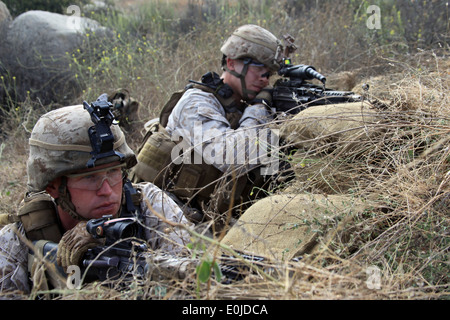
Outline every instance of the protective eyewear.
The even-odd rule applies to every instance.
[[[71,188],[87,190],[91,191],[95,191],[99,190],[102,186],[105,180],[109,182],[107,183],[112,187],[116,185],[123,180],[124,175],[123,170],[125,163],[118,165],[106,168],[75,174],[71,174],[67,175],[67,186]]]
[[[244,64],[248,64],[250,70],[256,74],[261,74],[259,75],[263,78],[268,78],[273,75],[273,72],[269,70],[269,68],[262,63],[256,60],[254,60],[250,58],[245,58],[247,59],[243,59]]]

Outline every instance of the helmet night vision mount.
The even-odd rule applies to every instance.
[[[86,166],[89,168],[94,168],[97,160],[108,157],[113,156],[119,157],[118,161],[123,161],[125,157],[123,154],[114,150],[114,136],[110,128],[114,121],[114,116],[111,110],[113,105],[109,102],[101,97],[89,105],[86,101],[83,101],[84,108],[89,112],[91,119],[95,125],[90,127],[88,131],[89,136],[92,148],[92,158],[87,162]]]

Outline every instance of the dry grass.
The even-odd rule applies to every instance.
[[[290,191],[332,194],[343,181],[346,189],[340,188],[338,193],[346,193],[358,198],[370,199],[382,205],[383,209],[344,219],[333,229],[323,236],[316,251],[299,262],[289,264],[271,263],[267,265],[276,268],[278,276],[272,281],[260,273],[251,274],[242,281],[227,285],[217,283],[212,276],[209,283],[198,285],[194,271],[184,280],[137,282],[124,292],[106,288],[95,284],[90,284],[80,290],[64,292],[58,299],[184,299],[190,297],[205,299],[433,299],[448,298],[450,233],[449,213],[450,197],[449,148],[450,114],[448,96],[444,93],[448,90],[449,80],[448,75],[440,66],[433,72],[419,77],[410,70],[401,76],[400,84],[392,85],[386,90],[374,83],[372,89],[375,96],[379,90],[387,103],[380,112],[384,120],[376,124],[384,132],[371,142],[366,141],[345,154],[339,152],[346,146],[337,144],[329,145],[325,156],[323,143],[298,152],[297,156],[303,152],[308,154],[308,158],[321,156],[318,167],[329,167],[328,171],[311,175],[309,179],[296,182],[289,187]],[[15,138],[5,142],[2,158],[2,179],[3,191],[1,200],[2,212],[13,211],[22,194],[24,183],[26,149],[23,138]],[[369,267],[375,266],[380,270],[381,288],[371,287]],[[20,140],[21,147],[12,160],[11,151]]]
[[[377,63],[354,71],[346,83],[356,83],[355,92],[359,90],[361,83],[369,83],[371,96],[385,101],[379,110],[380,120],[370,125],[380,133],[368,141],[351,141],[353,148],[348,148],[348,142],[328,142],[320,137],[307,148],[298,150],[293,159],[298,174],[308,178],[295,180],[287,189],[291,193],[343,194],[376,202],[378,208],[338,220],[334,228],[319,238],[319,244],[314,252],[291,264],[269,263],[279,274],[274,280],[256,271],[242,281],[227,285],[219,283],[212,277],[208,283],[198,284],[194,269],[186,279],[136,282],[125,290],[108,289],[98,284],[88,284],[80,290],[63,292],[57,299],[182,299],[190,297],[202,299],[448,299],[450,295],[449,283],[450,265],[450,103],[448,95],[450,84],[450,65],[447,54],[425,51],[409,57],[389,58],[375,50],[371,55]],[[140,101],[142,122],[157,114],[170,92],[182,88],[187,79],[197,79],[205,69],[217,68],[214,45],[199,48],[195,34],[189,34],[177,43],[177,49],[172,52],[166,47],[155,57],[156,65],[147,60],[154,76],[137,83],[132,95]],[[26,186],[27,133],[18,123],[17,129],[1,142],[0,157],[0,205],[1,213],[15,212]],[[318,65],[324,55],[313,58],[313,44],[307,43],[307,51],[301,51],[301,59]],[[219,43],[221,35],[212,27],[209,38],[199,38],[202,43]],[[372,287],[373,268],[380,270],[380,288]],[[294,21],[280,20],[280,30]],[[223,28],[230,28],[237,20],[233,20]],[[389,71],[379,75],[380,66]],[[303,31],[308,31],[311,26],[305,25]],[[339,79],[340,73],[331,75]],[[328,64],[328,70],[335,68]]]

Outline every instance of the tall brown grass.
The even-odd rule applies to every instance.
[[[189,79],[197,79],[208,70],[220,72],[220,44],[236,26],[246,23],[260,24],[279,36],[287,32],[294,36],[299,47],[294,57],[294,62],[314,65],[333,80],[337,86],[350,83],[355,91],[359,91],[362,83],[369,83],[371,97],[381,99],[379,113],[384,120],[373,124],[382,133],[369,142],[353,145],[350,152],[340,153],[347,146],[318,144],[297,152],[297,159],[317,159],[314,167],[328,170],[310,172],[308,179],[295,181],[288,189],[299,193],[344,193],[350,196],[374,201],[380,204],[378,209],[340,220],[330,232],[320,238],[318,249],[298,262],[288,264],[270,263],[281,276],[274,280],[257,273],[251,274],[243,281],[227,285],[215,282],[213,276],[208,283],[198,284],[194,269],[188,279],[139,282],[120,293],[96,284],[88,284],[80,290],[63,292],[59,299],[132,299],[136,298],[179,299],[191,297],[205,299],[449,299],[450,201],[450,118],[448,49],[406,52],[402,41],[379,45],[374,44],[366,30],[348,23],[354,16],[353,12],[339,5],[320,11],[309,12],[308,16],[296,16],[280,7],[267,16],[242,6],[234,7],[225,5],[228,16],[211,17],[206,23],[190,24],[191,30],[175,37],[169,30],[151,30],[144,20],[134,31],[145,54],[133,55],[136,69],[130,70],[123,64],[109,64],[113,71],[122,71],[122,76],[112,72],[107,80],[100,81],[96,78],[86,78],[86,91],[82,97],[74,97],[74,102],[92,99],[111,88],[128,87],[133,97],[140,101],[139,120],[134,124],[137,131],[142,133],[142,124],[156,116],[171,93],[184,87]],[[0,213],[14,212],[25,191],[26,177],[27,140],[33,123],[51,105],[12,117],[7,137],[1,141]],[[116,32],[115,39],[109,39],[127,61],[127,53],[137,48],[125,40],[126,32],[119,39]],[[380,287],[374,288],[368,281],[372,275],[370,266],[380,271]],[[181,17],[171,21],[172,26],[183,26]],[[129,143],[135,147],[141,142],[139,136]],[[32,110],[32,103],[19,106],[27,110]],[[97,65],[99,73],[106,65]],[[368,40],[361,44],[362,34]],[[332,150],[324,156],[323,149]]]

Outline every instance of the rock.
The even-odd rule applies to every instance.
[[[323,105],[309,107],[282,124],[280,128],[281,137],[288,143],[297,147],[306,149],[316,147],[329,145],[332,149],[339,145],[343,146],[348,150],[364,141],[369,140],[378,131],[375,125],[383,118],[371,104],[367,102],[348,103]]]
[[[328,232],[337,226],[338,222],[347,217],[352,217],[368,208],[373,204],[345,195],[293,194],[284,194],[280,195],[274,195],[260,200],[253,204],[239,219],[220,242],[237,251],[264,257],[278,261],[288,261],[295,257],[301,256],[312,252],[318,243],[320,238],[325,237]]]
[[[12,20],[11,14],[5,4],[0,0],[0,43],[3,45],[0,45],[0,75],[2,76],[7,73],[4,67],[4,57],[6,57],[6,47],[4,44],[6,40],[6,33],[9,26]],[[5,81],[3,77],[0,81],[0,105],[3,105],[3,101],[4,101],[7,94],[5,86]],[[4,116],[3,115],[3,108],[0,108],[0,117]],[[3,132],[0,128],[0,134]]]
[[[1,1],[0,2],[0,25],[5,24],[9,24],[10,21],[12,21],[12,18],[10,13],[8,9],[5,4]]]
[[[0,57],[4,64],[9,80],[9,93],[15,97],[17,101],[24,101],[28,95],[34,100],[38,98],[43,105],[54,102],[65,105],[72,102],[71,100],[79,94],[81,88],[69,67],[72,52],[82,46],[87,37],[85,33],[94,31],[97,37],[103,37],[106,33],[106,29],[97,22],[90,19],[64,15],[42,11],[28,11],[18,16],[8,27],[4,46],[6,49]]]

